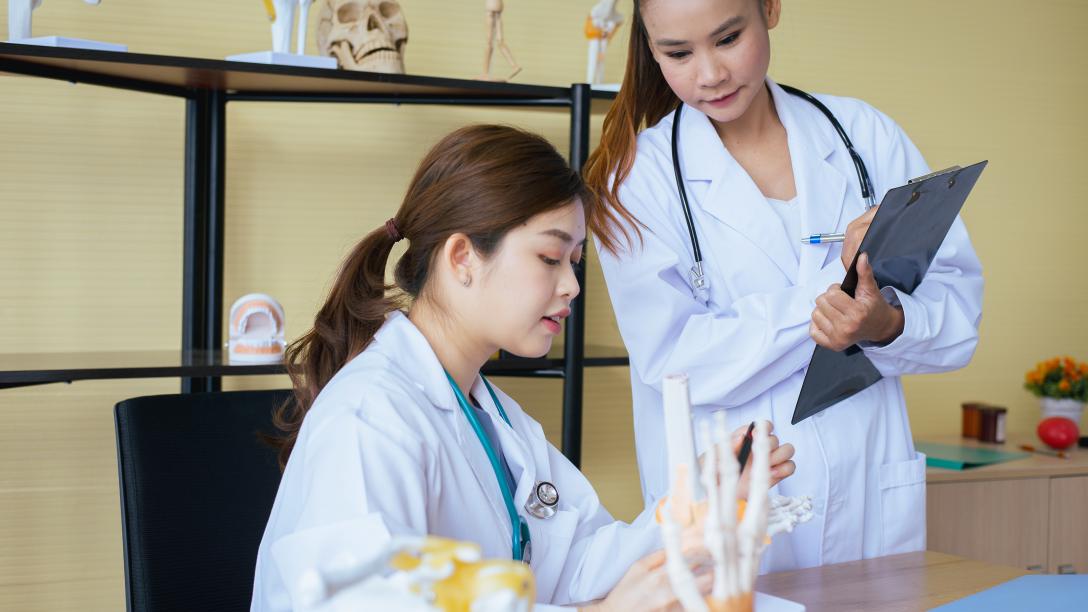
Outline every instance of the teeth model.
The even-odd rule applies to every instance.
[[[286,345],[284,337],[284,311],[278,302],[268,294],[252,293],[243,296],[233,303],[230,313],[230,336],[228,344],[229,360],[233,363],[276,363],[282,361]]]

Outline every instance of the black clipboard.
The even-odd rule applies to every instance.
[[[983,161],[964,168],[955,167],[912,180],[905,185],[888,191],[862,241],[858,253],[868,253],[878,287],[890,286],[908,294],[912,293],[922,281],[944,239],[987,163]],[[858,345],[854,345],[839,353],[817,345],[811,360],[794,410],[793,425],[863,390],[883,378]],[[853,297],[858,281],[856,255],[841,286],[844,292]]]

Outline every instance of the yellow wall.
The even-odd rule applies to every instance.
[[[1079,245],[1088,222],[1083,151],[1088,129],[1079,108],[1088,94],[1088,44],[1078,30],[1088,20],[1088,5],[1077,2],[1048,3],[1046,10],[993,0],[891,2],[786,2],[782,25],[774,33],[773,77],[799,87],[865,98],[902,123],[935,168],[987,158],[992,162],[963,214],[985,267],[987,286],[982,341],[974,363],[960,373],[912,378],[906,382],[914,430],[922,434],[955,433],[961,400],[974,399],[1009,405],[1012,431],[1031,429],[1036,419],[1035,401],[1020,388],[1023,371],[1043,356],[1068,353],[1087,358],[1088,334],[1079,315],[1087,306]],[[0,77],[0,344],[5,352],[171,349],[179,345],[180,323],[183,102],[170,98],[18,77]],[[303,332],[347,246],[394,211],[418,158],[441,134],[469,122],[493,121],[516,124],[544,133],[564,152],[568,147],[566,115],[547,111],[234,103],[228,112],[226,301],[252,290],[277,295],[287,310],[289,336]],[[118,609],[123,606],[120,532],[111,408],[120,398],[178,390],[177,380],[97,381],[0,391],[0,610]],[[35,31],[127,43],[132,51],[217,58],[270,46],[261,2],[110,0],[95,8],[74,0],[49,0],[35,14]],[[591,370],[586,385],[585,469],[614,513],[631,518],[640,503],[634,465],[626,368]],[[507,1],[506,27],[512,50],[525,69],[519,82],[563,85],[583,79],[585,59],[582,22],[592,0]],[[409,72],[470,78],[479,71],[483,23],[480,0],[407,0]],[[560,388],[556,381],[502,381],[558,441]],[[588,343],[615,346],[619,341],[598,268],[590,264]],[[625,50],[626,26],[609,60],[609,76],[617,80]],[[278,377],[231,379],[227,387],[284,385]]]

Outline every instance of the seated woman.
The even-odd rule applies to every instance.
[[[592,204],[579,177],[549,143],[537,136],[509,127],[475,125],[445,136],[424,158],[395,217],[366,236],[350,253],[313,325],[286,353],[297,401],[277,415],[285,436],[281,454],[285,471],[258,554],[252,609],[288,610],[298,603],[300,580],[307,570],[351,555],[357,560],[377,552],[394,536],[431,534],[479,543],[485,557],[523,559],[533,569],[540,603],[562,605],[601,600],[586,609],[663,609],[674,605],[652,507],[631,524],[615,521],[603,507],[588,480],[546,440],[541,426],[479,371],[498,349],[533,358],[546,354],[580,289],[573,270],[585,250],[586,208]],[[772,441],[775,482],[793,472],[792,447]],[[384,279],[392,246],[404,238],[409,246],[397,263],[392,287]],[[550,483],[559,496],[554,506],[546,486],[537,497],[540,483]],[[693,563],[697,563],[699,537],[692,537]],[[709,590],[711,574],[703,574],[700,587]]]

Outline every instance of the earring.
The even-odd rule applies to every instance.
[[[470,286],[472,281],[471,277],[469,277],[462,281],[463,287],[467,288]]]

